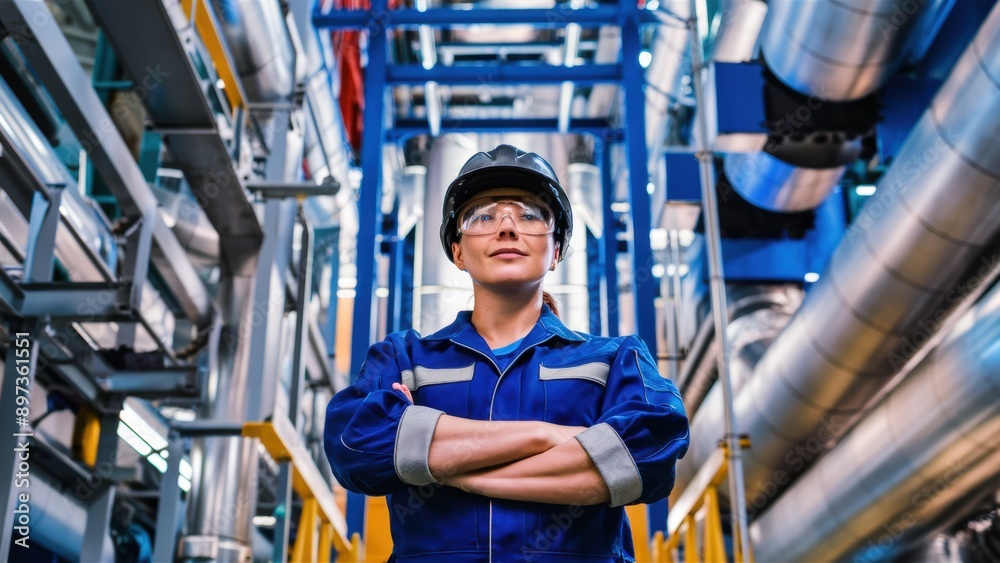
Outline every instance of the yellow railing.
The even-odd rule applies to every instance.
[[[195,27],[212,60],[219,78],[223,80],[225,85],[224,92],[233,111],[244,106],[244,95],[242,89],[242,84],[236,72],[215,17],[205,0],[181,0],[181,5],[184,11],[194,22]]]
[[[718,487],[725,484],[730,454],[728,445],[723,441],[718,448],[706,462],[670,511],[667,528],[669,536],[665,538],[662,532],[656,532],[651,542],[651,562],[656,563],[672,563],[676,560],[674,552],[679,549],[682,537],[684,541],[683,559],[684,563],[721,563],[727,561],[722,526],[718,495]],[[739,541],[740,534],[733,532],[734,543],[733,550],[736,563],[743,563]],[[699,539],[697,521],[700,511],[703,511],[703,534]],[[749,448],[749,439],[743,438],[740,445],[744,449]],[[752,546],[751,546],[749,563],[753,563]]]
[[[337,562],[358,563],[364,560],[365,549],[360,534],[355,533],[348,540],[346,520],[334,500],[333,492],[315,464],[291,423],[279,416],[272,422],[248,422],[243,425],[243,437],[257,438],[275,461],[279,463],[290,462],[292,470],[292,489],[304,501],[296,540],[289,557],[291,562],[303,562],[330,561],[331,549],[337,549]]]

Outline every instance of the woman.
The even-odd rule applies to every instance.
[[[413,331],[397,333],[372,346],[356,382],[333,397],[326,416],[325,447],[337,480],[349,490],[370,495],[387,495],[395,561],[432,562],[527,561],[618,562],[635,560],[624,504],[654,502],[667,496],[673,485],[675,461],[688,449],[688,423],[674,384],[661,377],[644,343],[636,337],[603,338],[568,330],[546,304],[541,280],[561,260],[572,232],[571,206],[551,167],[539,156],[502,144],[491,151],[473,155],[446,193],[440,239],[447,256],[474,281],[474,308],[437,333],[423,337]]]

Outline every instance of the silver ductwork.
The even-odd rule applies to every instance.
[[[211,0],[211,5],[226,39],[232,59],[250,103],[275,103],[289,101],[295,88],[295,50],[285,23],[285,18],[277,0]]]
[[[14,170],[20,167],[22,176],[10,178],[0,191],[0,217],[4,218],[0,231],[20,256],[11,256],[15,263],[3,265],[16,267],[26,254],[28,239],[30,208],[34,190],[38,184],[64,187],[60,205],[61,222],[56,231],[55,256],[73,281],[90,282],[105,282],[116,280],[119,248],[106,216],[95,203],[80,192],[75,181],[4,81],[0,78],[0,150],[5,150],[2,175],[17,174]],[[159,340],[169,346],[173,342],[175,318],[157,290],[146,281],[139,306],[139,310]],[[118,346],[119,325],[111,323],[81,323],[80,326],[99,347],[109,349]],[[140,351],[156,350],[158,344],[145,328],[137,330],[134,348]]]
[[[740,287],[730,293],[729,315],[731,320],[727,328],[730,364],[730,376],[733,392],[737,393],[747,381],[767,348],[786,326],[802,301],[804,293],[797,285]],[[704,320],[698,336],[704,345],[692,347],[692,353],[686,360],[677,382],[689,416],[694,416],[717,379],[718,340],[714,338],[714,329],[710,315]]]
[[[191,451],[193,477],[184,536],[178,541],[177,558],[185,561],[208,559],[221,562],[244,562],[249,560],[252,542],[252,517],[256,514],[259,452],[257,440],[240,437],[207,437],[194,439]],[[216,341],[208,342],[209,370],[203,403],[197,417],[224,423],[241,423],[245,421],[250,349],[250,332],[254,326],[253,277],[228,275],[221,280],[219,295],[222,328]]]
[[[814,467],[802,476],[750,529],[758,560],[835,560],[890,561],[910,542],[958,521],[968,513],[963,509],[967,504],[991,495],[1000,479],[1000,345],[1000,288],[994,288],[975,309],[964,315],[944,341],[915,368],[913,372]]]
[[[811,288],[809,296],[790,323],[767,352],[734,403],[741,431],[750,434],[754,448],[744,453],[749,498],[774,498],[765,492],[779,471],[794,474],[787,457],[824,427],[841,425],[854,416],[949,318],[949,314],[978,268],[992,269],[997,257],[984,256],[1000,236],[1000,146],[994,140],[1000,125],[1000,7],[994,9],[911,134],[872,197],[837,248],[822,279]],[[676,491],[684,490],[698,468],[714,450],[722,428],[723,405],[721,392],[713,389],[692,423],[692,444],[686,457],[678,465]]]
[[[829,102],[848,102],[866,97],[881,87],[900,65],[922,51],[937,31],[934,27],[951,8],[954,0],[877,0],[821,1],[773,0],[768,2],[767,15],[760,39],[762,56],[769,70],[784,84],[808,99],[789,107],[790,115],[820,116]],[[773,153],[730,154],[725,157],[726,175],[734,189],[754,205],[776,212],[798,212],[816,208],[828,197],[845,171],[844,165],[856,159],[861,142],[855,133],[802,130],[776,132],[783,141],[764,149]],[[790,137],[792,149],[782,147]],[[795,137],[806,137],[805,145]]]
[[[193,472],[192,493],[188,508],[186,530],[178,545],[177,555],[180,560],[249,561],[253,542],[252,517],[256,514],[259,450],[257,440],[235,437],[209,437],[195,439],[191,455]],[[296,51],[292,33],[278,0],[245,1],[235,0],[211,0],[211,5],[225,37],[235,67],[247,96],[248,105],[264,131],[274,123],[273,135],[286,135],[286,140],[272,139],[275,143],[288,142],[285,162],[269,163],[271,180],[296,181],[301,165],[301,138],[291,133],[277,120],[288,120],[297,79],[296,72]],[[249,363],[252,331],[259,330],[254,303],[266,303],[268,296],[255,295],[256,277],[228,272],[221,279],[218,301],[224,324],[220,340],[209,344],[210,370],[205,399],[198,417],[228,423],[242,423],[246,418],[247,402],[251,394],[247,388],[252,370]],[[276,260],[286,256],[287,252],[279,241]],[[268,308],[269,323],[281,322]],[[273,142],[266,134],[263,143]],[[275,378],[264,377],[265,385]]]
[[[804,211],[816,208],[827,198],[845,172],[845,166],[821,169],[804,168],[791,165],[765,152],[754,153],[731,153],[726,155],[724,159],[725,174],[731,185],[742,197],[757,206],[774,212],[793,212]]]
[[[167,190],[151,185],[152,190],[160,205],[158,210],[167,226],[171,228],[178,241],[185,251],[189,259],[201,268],[211,267],[219,264],[219,234],[193,196]]]
[[[829,1],[769,0],[767,16],[761,42],[762,53],[769,69],[785,84],[803,94],[830,101],[846,101],[859,99],[876,91],[916,51],[935,34],[933,26],[942,14],[951,8],[955,0],[847,0]]]

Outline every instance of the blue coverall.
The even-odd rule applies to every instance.
[[[635,561],[630,529],[623,506],[634,503],[651,503],[666,497],[673,487],[675,463],[686,452],[689,441],[687,417],[675,386],[660,375],[644,343],[636,336],[605,338],[571,331],[544,305],[538,322],[512,353],[498,358],[471,324],[471,312],[461,312],[453,324],[424,338],[414,331],[395,333],[371,347],[356,382],[335,395],[328,407],[324,443],[335,477],[346,489],[368,495],[386,495],[396,562],[542,561],[592,563]],[[435,483],[428,466],[428,451],[437,420],[442,413],[474,420],[529,420],[588,427],[576,437],[593,461],[609,489],[611,500],[607,505],[575,506],[492,499]],[[411,390],[415,405],[390,386],[402,382]]]

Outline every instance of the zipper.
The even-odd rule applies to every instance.
[[[498,378],[491,396],[488,421],[492,421],[492,411],[496,393],[504,375],[512,368],[524,353],[533,348],[547,342],[556,336],[551,334],[542,340],[525,348],[515,356],[506,369],[501,371],[492,357],[488,356],[480,351],[462,343],[452,340],[451,342],[461,347],[471,351],[488,360],[499,374]],[[493,501],[489,500],[489,517],[488,536],[489,548],[488,552],[489,556],[489,562],[492,563],[492,546]]]

